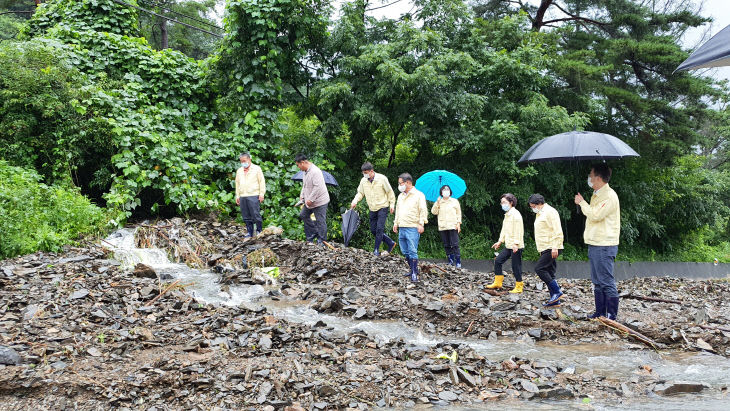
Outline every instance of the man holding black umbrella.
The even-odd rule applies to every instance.
[[[588,180],[588,184],[594,191],[590,203],[586,202],[579,192],[575,197],[575,204],[579,205],[582,212],[586,217],[586,225],[584,233],[584,240],[588,247],[588,255],[591,268],[591,277],[594,287],[594,295],[596,311],[590,318],[605,317],[612,320],[616,320],[619,306],[619,297],[613,272],[619,242],[620,228],[620,206],[617,194],[608,184],[612,171],[605,163],[599,163],[592,167]]]
[[[350,208],[353,209],[357,206],[358,202],[365,198],[369,209],[369,217],[370,229],[375,238],[375,242],[373,254],[379,257],[381,243],[385,242],[387,249],[387,253],[391,253],[395,247],[395,242],[384,233],[388,212],[394,213],[396,198],[393,190],[386,176],[375,172],[373,165],[369,162],[365,162],[361,168],[363,175],[358,187],[357,193],[352,202]]]

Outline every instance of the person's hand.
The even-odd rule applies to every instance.
[[[584,199],[580,193],[576,193],[574,201],[576,205],[579,205],[582,201],[583,203]]]
[[[356,202],[352,202],[350,206],[350,209],[354,209],[357,205],[357,203]]]
[[[501,246],[501,242],[497,241],[499,242],[494,243],[491,247],[492,248],[496,250]]]
[[[259,201],[261,204],[264,200],[264,195],[260,195],[259,197]]]
[[[314,203],[310,200],[308,200],[306,201],[306,205],[308,208],[312,208],[313,204]]]
[[[553,248],[551,252],[551,255],[553,259],[557,259],[559,255],[559,253],[558,249]]]
[[[517,253],[519,249],[517,245],[514,245],[512,248],[513,253]]]
[[[457,232],[460,233],[461,231],[461,225],[459,222],[457,225]]]
[[[392,207],[390,207],[390,214],[394,214],[394,208]]]
[[[424,226],[419,224],[417,227],[417,231],[420,235],[421,234],[424,232]]]
[[[393,226],[393,231],[394,233],[398,233],[398,226],[396,225]]]
[[[240,197],[236,197],[236,204],[240,206]]]

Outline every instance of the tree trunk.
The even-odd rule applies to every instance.
[[[163,50],[168,48],[168,36],[167,19],[162,19],[160,23],[161,43],[161,49],[164,49]]]

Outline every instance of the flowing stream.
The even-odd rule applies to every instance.
[[[485,340],[428,335],[399,321],[377,321],[357,320],[320,313],[310,308],[307,301],[274,301],[266,297],[269,290],[259,285],[231,286],[227,292],[222,291],[218,281],[219,275],[209,270],[193,269],[184,264],[172,263],[164,251],[159,249],[141,249],[135,247],[134,228],[116,231],[104,241],[113,247],[114,257],[129,269],[139,262],[148,265],[161,274],[167,274],[183,283],[194,283],[187,289],[199,301],[215,305],[244,306],[264,306],[275,316],[290,322],[312,325],[322,320],[337,333],[345,334],[357,330],[365,332],[377,341],[401,339],[406,343],[419,346],[433,346],[443,342],[465,344],[491,360],[500,361],[515,355],[521,358],[538,359],[563,367],[574,366],[577,374],[590,370],[596,375],[627,379],[642,365],[649,365],[661,379],[709,384],[712,389],[700,394],[690,394],[666,397],[640,393],[619,403],[601,403],[597,401],[586,405],[579,399],[567,401],[530,401],[528,406],[538,409],[610,409],[693,410],[730,410],[730,396],[727,389],[721,394],[719,389],[730,386],[730,360],[724,357],[707,353],[659,352],[648,350],[628,350],[615,343],[597,344],[557,345],[545,342],[531,343],[508,341],[489,342]],[[515,408],[527,405],[522,400],[508,400],[482,405],[477,408],[459,408],[463,410],[473,409]]]

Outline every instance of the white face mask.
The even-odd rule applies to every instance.
[[[510,205],[508,204],[501,204],[501,206],[502,210],[506,212],[510,209]]]
[[[242,162],[241,165],[245,170],[247,168],[251,165],[247,162]]]
[[[398,189],[401,193],[405,191],[406,187],[405,184],[400,184],[399,186],[398,184]]]
[[[590,176],[587,179],[587,183],[590,188],[593,188],[594,185]]]
[[[370,177],[370,175],[366,173],[365,174],[364,172],[363,177],[369,179]]]
[[[444,199],[448,199],[450,197],[451,193],[449,190],[445,190],[442,192],[442,196]]]
[[[531,211],[534,213],[538,213],[539,211],[539,209],[534,207],[531,207]]]

